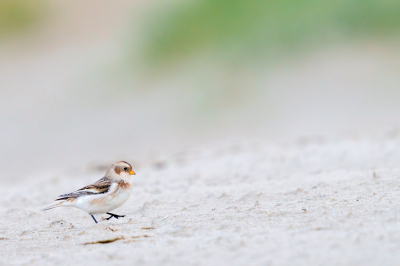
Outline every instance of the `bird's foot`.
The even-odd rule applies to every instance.
[[[110,217],[106,218],[105,219],[105,220],[109,220],[114,217],[114,218],[119,219],[121,217],[125,217],[125,215],[118,215],[110,213],[105,213],[110,215]]]

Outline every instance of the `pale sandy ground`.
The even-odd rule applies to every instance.
[[[114,213],[128,215],[120,220],[102,221],[96,225],[88,215],[77,209],[57,209],[41,213],[41,208],[50,204],[57,195],[79,188],[101,177],[104,170],[73,171],[31,176],[23,184],[1,187],[0,244],[0,265],[7,265],[367,265],[400,265],[400,223],[399,219],[400,169],[400,139],[396,133],[374,139],[325,140],[312,138],[286,144],[274,145],[263,143],[242,143],[218,145],[165,156],[163,160],[146,162],[136,166],[137,174],[133,179],[134,187],[133,194],[128,202]],[[126,238],[107,244],[84,244],[90,242],[120,237]]]

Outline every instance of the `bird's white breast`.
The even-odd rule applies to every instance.
[[[127,201],[131,194],[132,188],[130,181],[123,181],[125,182],[113,183],[107,193],[100,194],[96,195],[88,195],[77,198],[75,205],[78,208],[91,214],[101,214],[109,212],[123,205]]]

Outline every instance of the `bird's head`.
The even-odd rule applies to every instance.
[[[132,170],[132,166],[128,163],[124,161],[119,161],[111,165],[106,174],[106,176],[118,179],[130,179],[130,175],[135,175],[136,173]]]

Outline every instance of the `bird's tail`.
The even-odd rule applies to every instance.
[[[59,202],[59,203],[52,205],[41,210],[42,211],[46,211],[57,207],[61,207],[63,202]]]

